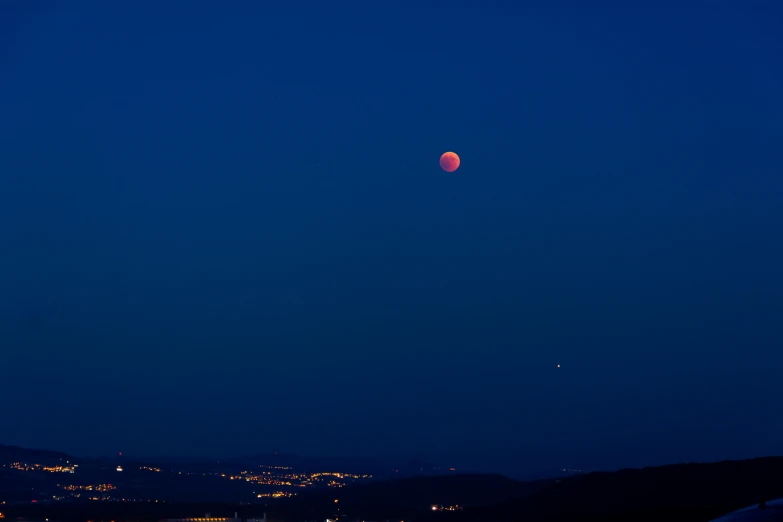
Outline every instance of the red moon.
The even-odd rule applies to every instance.
[[[453,172],[457,170],[460,164],[460,158],[456,153],[452,152],[445,152],[440,158],[440,167],[447,172]]]

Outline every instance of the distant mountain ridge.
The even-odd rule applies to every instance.
[[[6,461],[16,459],[16,460],[37,459],[71,459],[72,457],[66,453],[58,451],[25,448],[18,446],[0,444],[0,461]]]
[[[378,475],[387,478],[416,476],[421,474],[434,475],[450,473],[449,469],[443,466],[417,459],[390,459],[355,457],[308,457],[295,454],[285,454],[273,452],[247,456],[215,459],[203,457],[192,458],[184,457],[144,457],[128,455],[93,458],[88,460],[98,460],[155,464],[172,464],[185,467],[201,466],[205,465],[229,467],[234,466],[244,466],[248,467],[271,466],[291,467],[299,471],[325,471],[359,473]],[[87,459],[59,451],[33,449],[0,443],[0,462],[6,462],[10,460],[63,459],[70,460],[79,459]]]

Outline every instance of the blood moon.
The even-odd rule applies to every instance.
[[[457,170],[460,164],[460,158],[456,153],[452,152],[445,152],[440,158],[440,164],[441,168],[447,172],[453,172]]]

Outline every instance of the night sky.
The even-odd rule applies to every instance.
[[[312,2],[1,2],[0,22],[0,442],[81,454],[229,456],[277,451],[317,456],[418,456],[458,466],[523,474],[573,467],[592,469],[783,454],[781,405],[783,357],[783,8],[773,2],[703,2],[686,7],[618,7],[606,2],[537,2]],[[441,170],[438,157],[447,150],[460,154],[461,166],[454,174]]]

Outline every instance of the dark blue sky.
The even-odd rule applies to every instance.
[[[313,455],[420,455],[487,469],[530,471],[568,467],[601,468],[783,453],[780,378],[783,356],[783,12],[771,2],[703,2],[686,8],[578,7],[585,4],[500,2],[401,3],[393,2],[175,2],[5,2],[0,9],[0,442],[77,452],[224,456],[277,450]],[[438,168],[439,155],[449,149],[461,155],[462,167],[451,175]]]

